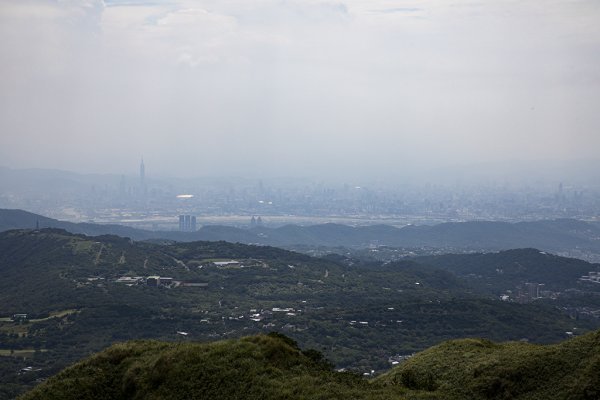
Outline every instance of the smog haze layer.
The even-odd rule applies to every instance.
[[[596,1],[383,1],[140,1],[132,0],[76,1],[7,0],[0,3],[0,132],[0,164],[13,168],[48,168],[101,173],[135,173],[141,156],[151,161],[153,173],[168,176],[233,176],[256,177],[293,176],[342,178],[419,177],[454,166],[468,166],[485,163],[511,166],[515,176],[532,170],[531,161],[555,160],[559,165],[594,158],[600,145],[600,69],[600,4]]]

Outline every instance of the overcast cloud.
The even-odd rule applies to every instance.
[[[491,1],[487,0],[427,1],[350,0],[341,2],[304,0],[156,1],[71,1],[5,0],[0,5],[0,165],[15,167],[47,167],[89,172],[132,173],[143,155],[150,172],[177,175],[327,175],[411,173],[421,168],[488,161],[595,158],[600,144],[600,3],[596,0]]]

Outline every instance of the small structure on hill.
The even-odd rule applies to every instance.
[[[17,313],[12,315],[12,320],[16,322],[19,321],[24,321],[28,320],[28,314],[24,313]]]

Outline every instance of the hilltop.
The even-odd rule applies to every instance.
[[[442,343],[418,354],[398,367],[376,379],[377,383],[392,386],[398,385],[414,390],[431,394],[434,398],[455,399],[526,399],[530,400],[569,399],[596,399],[600,397],[600,330],[592,333],[556,344],[543,346],[520,342],[498,343],[480,339],[470,339],[454,340]]]
[[[500,252],[469,254],[447,254],[436,256],[415,257],[415,261],[435,267],[465,278],[475,286],[490,288],[498,293],[508,289],[513,289],[517,283],[532,282],[543,284],[545,290],[560,290],[566,288],[573,287],[579,278],[598,268],[599,264],[592,264],[578,259],[562,257],[535,249],[514,249]]]
[[[263,335],[210,343],[165,343],[153,341],[136,341],[115,345],[66,369],[21,397],[20,400],[79,399],[173,399],[315,399],[431,399],[435,398],[454,399],[596,399],[600,393],[600,331],[554,345],[539,346],[522,343],[496,343],[479,339],[468,339],[445,342],[416,355],[388,373],[370,381],[353,374],[335,372],[316,350],[301,351],[294,341],[282,335]]]
[[[368,393],[382,399],[392,397],[383,395],[390,390],[372,387],[368,382],[353,374],[334,372],[328,362],[315,350],[301,351],[293,340],[278,334],[269,334],[203,344],[197,343],[168,343],[152,341],[137,341],[115,345],[65,370],[20,398],[22,400],[45,399],[111,400],[126,399],[212,399],[243,400],[298,399],[361,398]]]

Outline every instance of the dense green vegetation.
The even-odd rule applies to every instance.
[[[234,340],[215,342],[206,344],[186,343],[171,344],[162,342],[140,341],[118,344],[90,358],[67,369],[22,397],[23,400],[76,399],[80,400],[157,399],[245,399],[300,399],[359,398],[368,390],[381,399],[385,389],[370,388],[368,383],[355,375],[334,372],[316,350],[301,352],[292,340],[280,335],[261,335]]]
[[[477,339],[465,339],[446,342],[422,352],[376,380],[378,383],[391,386],[400,385],[413,390],[429,392],[437,398],[454,399],[566,399],[600,399],[600,332],[595,332],[554,345],[542,346],[519,342],[505,343],[498,344],[487,340]]]
[[[517,342],[499,344],[483,339],[465,339],[446,342],[418,354],[389,372],[372,380],[363,379],[356,374],[335,372],[317,350],[302,351],[293,340],[279,334],[262,335],[209,343],[168,343],[153,341],[137,341],[118,344],[68,368],[21,397],[20,400],[119,399],[262,399],[545,399],[597,399],[600,394],[600,332],[594,332],[559,344],[543,346]]]
[[[566,331],[584,332],[599,326],[595,320],[575,320],[549,302],[522,304],[503,302],[441,266],[424,265],[420,260],[407,260],[386,264],[362,261],[339,256],[316,258],[272,247],[235,244],[225,242],[163,243],[136,242],[116,236],[87,237],[53,229],[4,232],[0,234],[0,362],[0,398],[10,398],[86,356],[118,342],[135,339],[157,339],[167,341],[211,341],[279,330],[298,341],[302,347],[318,349],[339,368],[347,368],[362,373],[374,370],[379,373],[391,367],[390,356],[411,354],[448,339],[467,337],[482,337],[499,341],[524,339],[535,343],[549,343],[564,339]],[[121,276],[150,276],[167,276],[179,281],[204,282],[207,287],[151,287],[144,284],[128,286],[114,282]],[[246,267],[218,268],[209,261],[238,259]],[[28,313],[27,320],[13,322],[10,318],[14,313]],[[569,259],[559,259],[555,268],[571,268]],[[29,366],[33,369],[21,374],[20,369]],[[560,302],[561,307],[569,306],[565,300]]]
[[[490,288],[498,292],[514,288],[517,283],[526,282],[534,282],[544,284],[547,290],[561,290],[578,286],[578,279],[590,271],[600,270],[600,266],[588,263],[581,260],[556,256],[534,249],[516,249],[495,253],[473,254],[447,254],[438,256],[418,257],[417,261],[448,271],[460,276],[468,278],[473,285]]]

